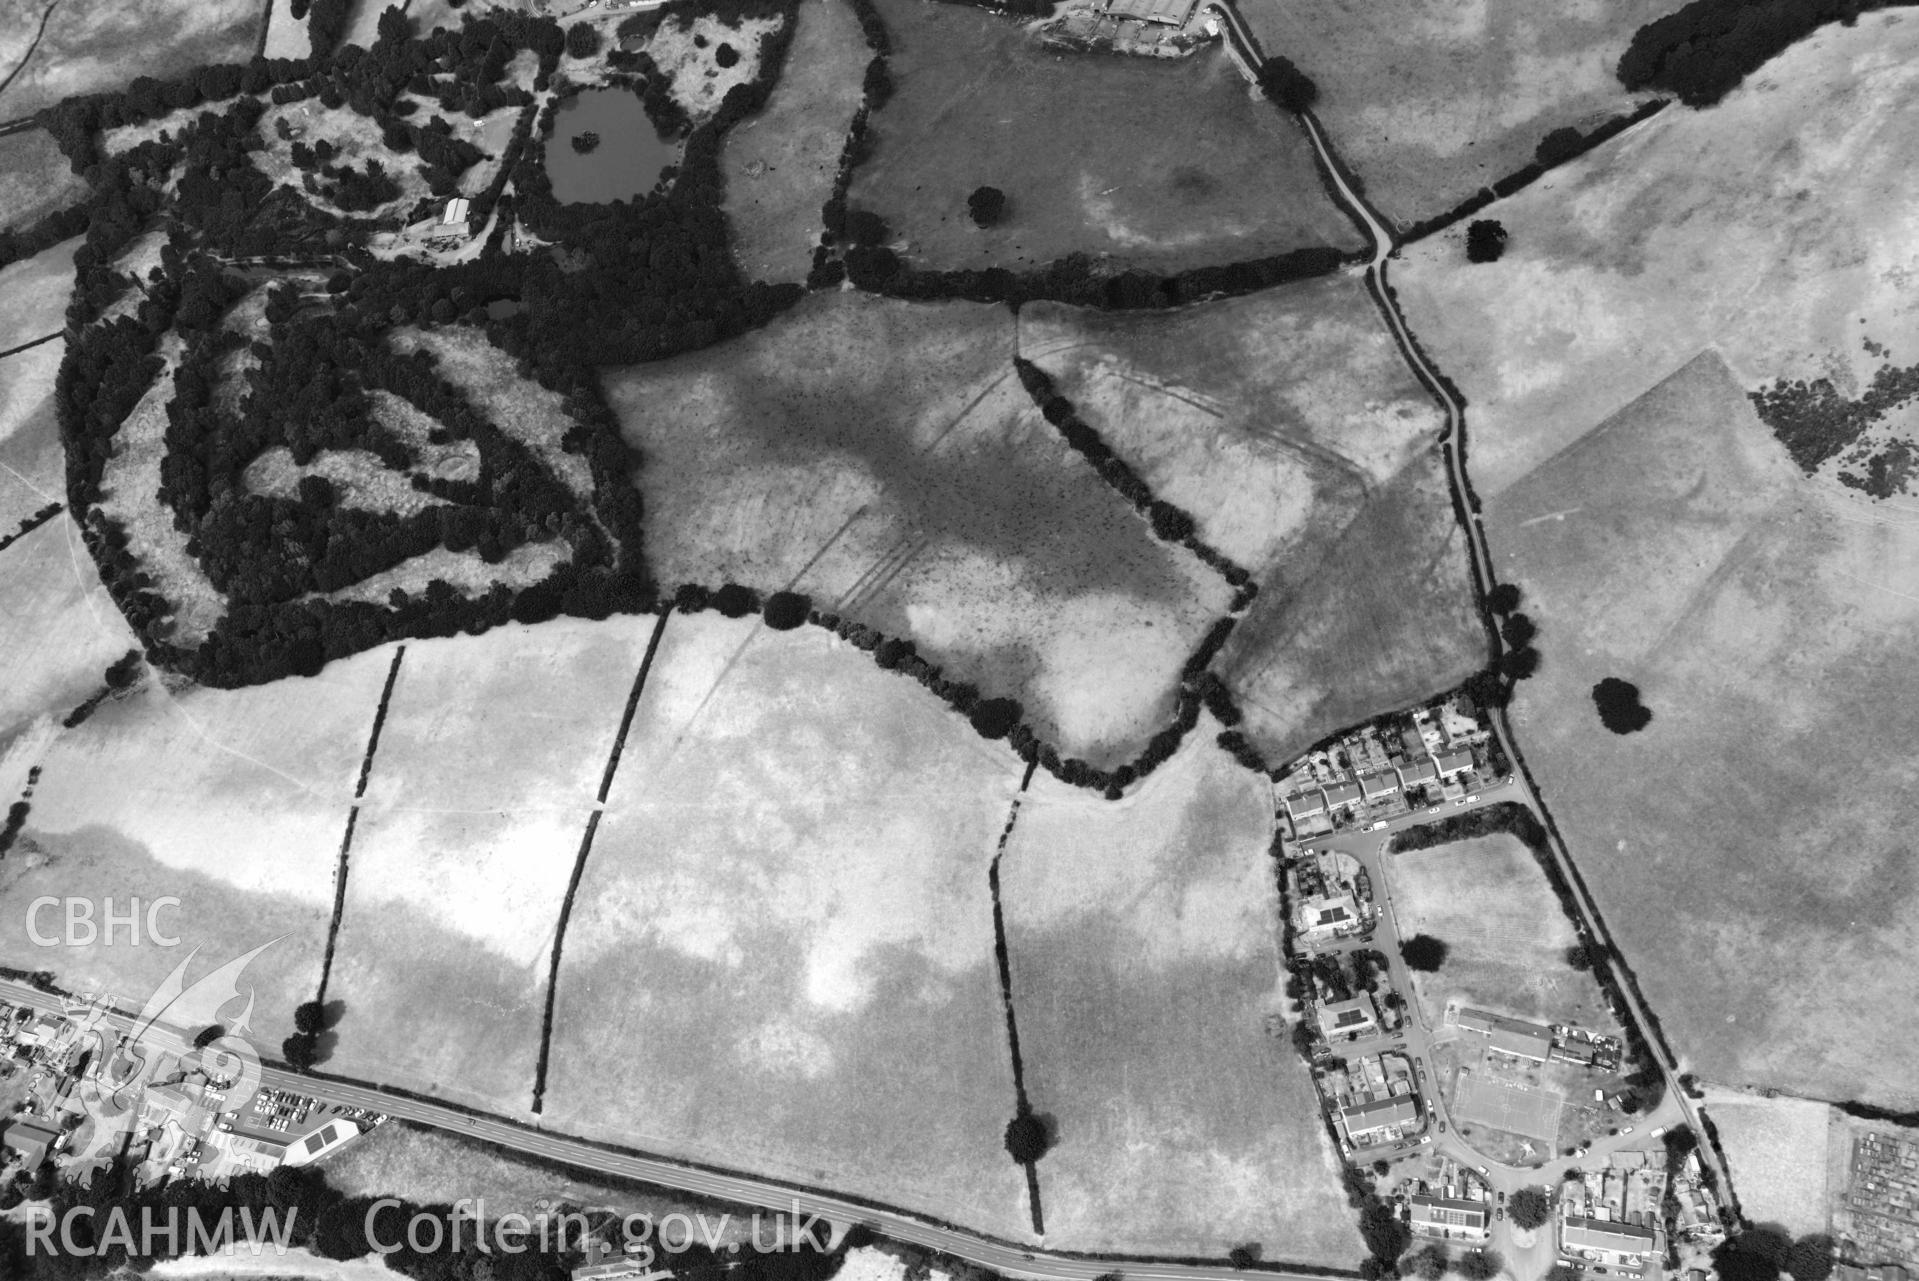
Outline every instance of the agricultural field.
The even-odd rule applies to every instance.
[[[0,120],[26,116],[75,94],[115,90],[141,75],[164,78],[211,63],[245,63],[254,53],[265,16],[261,0],[145,0],[140,4],[110,5],[63,3],[52,7],[38,0],[0,0],[0,30],[26,35],[15,53],[12,40],[0,48],[0,68],[12,71],[45,10],[52,9],[43,34],[30,57],[0,94]]]
[[[475,637],[409,642],[399,669],[354,837],[340,934],[328,997],[347,1003],[331,1065],[344,1073],[514,1114],[530,1107],[553,936],[572,866],[653,621],[628,618],[602,624],[564,618],[536,627],[508,626]]]
[[[1611,1033],[1615,1025],[1601,988],[1589,972],[1573,970],[1565,961],[1566,948],[1576,942],[1576,934],[1533,855],[1514,837],[1503,834],[1392,855],[1387,866],[1401,936],[1425,933],[1446,942],[1450,951],[1439,972],[1412,974],[1427,1024],[1438,1027],[1450,1002],[1544,1022],[1564,1022]]]
[[[1464,537],[1452,509],[1436,442],[1444,423],[1438,408],[1410,372],[1357,278],[1340,276],[1164,313],[1116,315],[1043,303],[1021,309],[1021,353],[1054,376],[1058,389],[1160,496],[1194,514],[1202,536],[1253,572],[1261,593],[1226,648],[1220,665],[1247,714],[1246,731],[1274,762],[1346,725],[1442,691],[1483,664],[1485,640],[1476,620]]]
[[[1409,0],[1391,5],[1348,0],[1304,6],[1280,0],[1245,0],[1239,7],[1267,54],[1285,54],[1316,80],[1321,91],[1316,113],[1379,211],[1402,226],[1442,212],[1533,160],[1538,142],[1556,127],[1589,128],[1651,96],[1629,94],[1614,76],[1617,62],[1638,27],[1677,8],[1670,0],[1618,0],[1546,7],[1520,0]]]
[[[106,989],[137,1005],[194,948],[200,948],[196,974],[270,942],[244,974],[257,999],[252,1025],[257,1042],[275,1047],[292,1029],[292,1009],[316,991],[331,911],[339,846],[389,654],[384,649],[330,664],[318,677],[237,691],[170,687],[151,676],[137,691],[104,703],[86,722],[55,737],[35,762],[43,765],[27,825],[0,871],[0,963],[23,969],[48,969],[69,990]],[[45,893],[103,899],[178,897],[181,904],[159,918],[182,948],[116,945],[39,947],[27,936],[25,906]]]
[[[1704,1105],[1716,1128],[1720,1147],[1726,1156],[1743,1215],[1754,1223],[1779,1225],[1796,1237],[1830,1230],[1829,1201],[1843,1189],[1828,1185],[1828,1146],[1835,1137],[1846,1147],[1844,1126],[1835,1125],[1836,1111],[1821,1101],[1781,1097],[1769,1098],[1709,1087]]]
[[[64,352],[64,342],[55,341],[0,359],[0,540],[14,533],[23,521],[50,503],[65,501],[65,461],[59,438],[53,394],[58,371]]]
[[[985,742],[940,702],[816,627],[783,633],[708,612],[668,620],[580,887],[564,943],[543,1124],[562,1131],[882,1199],[1004,1237],[1027,1237],[1026,1182],[1001,1145],[1015,1096],[996,975],[988,867],[1021,775],[1020,761],[1002,745]]]
[[[308,25],[304,19],[296,19],[292,16],[291,0],[272,0],[264,51],[265,56],[272,58],[305,58],[311,55],[311,43]]]
[[[1019,697],[1037,731],[1063,751],[1102,765],[1131,757],[1171,717],[1178,670],[1230,601],[1226,583],[1189,552],[1154,539],[1149,526],[1039,415],[1013,373],[1014,324],[1005,308],[968,303],[910,304],[843,293],[811,296],[761,331],[702,352],[605,374],[608,398],[643,460],[637,479],[647,505],[649,562],[663,584],[737,582],[767,590],[796,586],[823,608],[917,643],[921,653],[989,694]]]
[[[61,154],[47,130],[35,128],[0,137],[0,230],[25,228],[54,211],[76,204],[87,197],[89,190],[85,181],[73,173],[65,156]]]
[[[723,140],[721,157],[735,257],[747,278],[772,282],[804,281],[821,231],[821,209],[831,194],[851,120],[861,101],[863,72],[871,55],[848,0],[808,0],[798,6],[797,25],[778,80],[764,109],[729,129]]]
[[[1055,1122],[1058,1144],[1037,1164],[1049,1246],[1074,1250],[1220,1256],[1245,1241],[1261,1241],[1269,1258],[1349,1266],[1365,1254],[1305,1066],[1275,1020],[1285,1011],[1269,786],[1212,744],[1219,727],[1206,720],[1176,756],[1119,804],[1035,775],[1001,859],[1001,894],[1026,1085],[1035,1111]]]
[[[74,283],[73,253],[83,241],[77,237],[54,246],[33,257],[0,268],[0,297],[7,301],[0,313],[0,352],[64,329],[66,309]],[[10,366],[0,362],[0,377],[5,377]]]
[[[191,1255],[154,1262],[145,1274],[166,1281],[391,1281],[405,1275],[388,1268],[381,1256],[373,1255],[346,1261],[328,1259],[301,1247],[255,1252],[244,1244],[210,1255]]]
[[[1714,1081],[1913,1107],[1919,1093],[1900,1056],[1919,1028],[1919,939],[1912,928],[1919,893],[1902,828],[1919,708],[1905,674],[1919,625],[1919,505],[1899,497],[1879,502],[1798,468],[1747,397],[1776,378],[1824,377],[1856,396],[1870,372],[1919,360],[1905,278],[1919,258],[1901,212],[1919,196],[1909,115],[1919,101],[1919,22],[1893,11],[1825,29],[1785,53],[1709,112],[1668,111],[1625,139],[1492,210],[1513,233],[1504,260],[1466,268],[1440,245],[1417,245],[1397,280],[1413,328],[1470,399],[1472,456],[1498,573],[1521,586],[1541,631],[1542,673],[1520,687],[1514,714],[1520,738],[1618,941],[1688,1068]],[[1588,691],[1604,675],[1636,682],[1654,719],[1644,732],[1619,738],[1599,726]]]
[[[1302,130],[1254,95],[1218,47],[1182,60],[1062,55],[1046,50],[1015,21],[965,6],[882,0],[877,5],[891,37],[894,93],[870,120],[876,148],[854,174],[848,205],[882,215],[910,263],[930,268],[1034,268],[1076,252],[1111,258],[1114,265],[1166,270],[1249,259],[1310,245],[1360,248],[1360,235],[1323,193]],[[982,232],[967,215],[966,197],[981,184],[1003,190],[1008,208],[1002,225]]]
[[[0,551],[0,682],[0,802],[11,805],[58,720],[102,686],[104,669],[137,643],[100,582],[96,568],[70,518],[62,513]]]

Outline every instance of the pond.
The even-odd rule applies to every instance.
[[[653,189],[665,168],[678,162],[678,143],[659,137],[634,91],[623,89],[597,89],[579,93],[559,106],[546,150],[546,167],[555,199],[563,203],[600,202],[639,197]],[[586,154],[576,150],[572,140],[590,132],[599,136],[599,144]]]

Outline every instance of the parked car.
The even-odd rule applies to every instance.
[[[1667,1127],[1661,1126],[1653,1129],[1649,1136],[1654,1139],[1661,1139],[1667,1132]]]
[[[1490,1173],[1489,1168],[1484,1165],[1480,1165],[1475,1168],[1483,1176],[1489,1176]]]
[[[1476,794],[1472,794],[1465,798],[1467,803],[1475,803],[1479,801],[1480,797]]]
[[[1624,1127],[1620,1131],[1622,1135],[1631,1135],[1634,1131],[1634,1127],[1629,1125]]]
[[[1496,1207],[1495,1216],[1495,1220],[1503,1220],[1505,1216],[1505,1210],[1503,1205]]]
[[[1367,827],[1366,831],[1376,831],[1384,828],[1388,825],[1386,820],[1379,820],[1372,823]]]
[[[1497,1195],[1497,1200],[1498,1204],[1503,1205],[1506,1200],[1506,1195],[1504,1191],[1500,1191]]]

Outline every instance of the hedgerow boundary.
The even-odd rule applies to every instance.
[[[601,779],[594,810],[589,816],[557,917],[542,1018],[540,1045],[530,1110],[536,1115],[542,1113],[550,1060],[551,1039],[564,941],[576,898],[610,790],[652,666],[671,614],[663,610],[658,616],[630,691]]]
[[[1033,1124],[1035,1116],[1027,1090],[1012,982],[1010,949],[1008,944],[1002,902],[1000,865],[1017,822],[1022,801],[1036,772],[1036,763],[1029,760],[1018,790],[1014,797],[988,869],[988,880],[994,931],[994,952],[1015,1091],[1015,1124]],[[1026,1178],[1030,1220],[1035,1235],[1044,1236],[1044,1214],[1037,1172],[1037,1158],[1019,1160]]]

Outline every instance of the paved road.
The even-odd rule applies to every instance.
[[[1006,1241],[940,1223],[897,1209],[880,1207],[748,1175],[712,1170],[664,1158],[610,1149],[562,1134],[390,1093],[380,1088],[264,1067],[261,1085],[353,1106],[592,1171],[783,1213],[798,1212],[843,1224],[868,1224],[887,1237],[963,1258],[1008,1276],[1047,1281],[1088,1281],[1118,1271],[1130,1281],[1252,1281],[1275,1278],[1324,1281],[1322,1277],[1272,1267],[1241,1271],[1225,1264],[1190,1264],[1149,1257],[1109,1256],[1094,1258],[1046,1250],[1035,1244]],[[0,979],[0,999],[56,1013],[63,1010],[59,999],[17,981]],[[165,1050],[182,1051],[194,1029],[155,1027],[148,1038]],[[105,1018],[124,1032],[134,1019],[116,1011]],[[1275,1253],[1284,1253],[1284,1241],[1265,1243]]]

